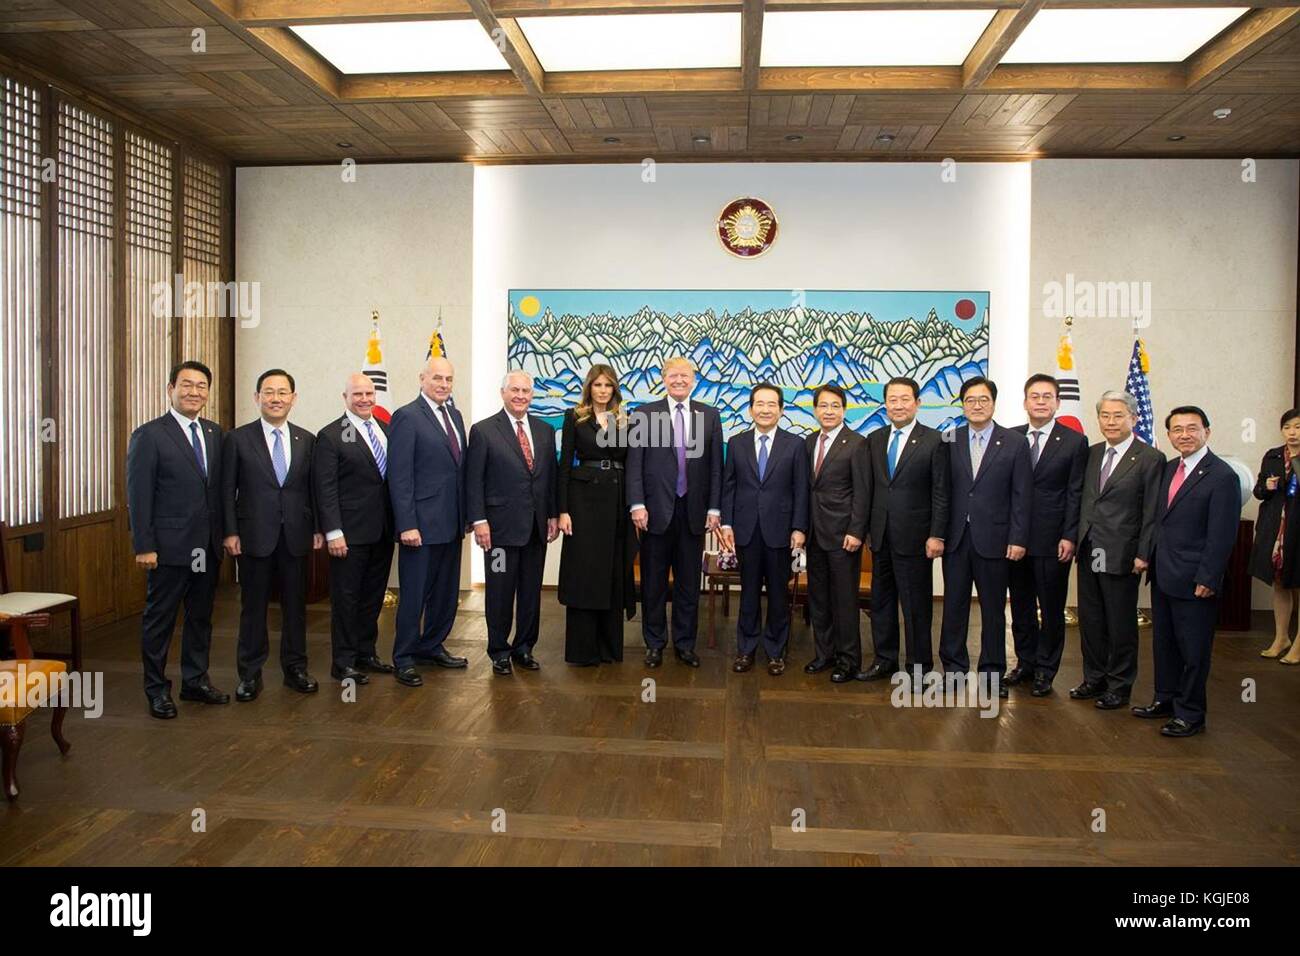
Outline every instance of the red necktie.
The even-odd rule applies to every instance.
[[[517,420],[517,437],[528,471],[533,471],[533,458],[531,449],[528,440],[524,433],[522,422]]]
[[[1171,481],[1167,502],[1167,506],[1172,504],[1175,496],[1185,480],[1186,473],[1184,461],[1180,460],[1178,467]]]
[[[817,457],[815,465],[814,476],[818,476],[820,472],[824,458],[826,442],[826,434],[823,432],[820,437]]]

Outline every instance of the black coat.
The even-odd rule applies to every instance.
[[[670,400],[666,398],[639,406],[629,417],[628,493],[629,505],[639,504],[647,508],[649,533],[663,534],[672,519],[676,498],[677,461],[672,439],[672,419],[669,412]],[[699,452],[693,456],[689,447],[686,463],[687,483],[686,501],[688,522],[692,535],[703,535],[709,510],[720,511],[723,461],[723,431],[720,414],[716,408],[691,399],[687,408],[693,417],[689,428],[692,439],[690,445]]]
[[[1083,483],[1089,448],[1086,436],[1063,425],[1059,421],[1054,424],[1046,441],[1041,449],[1037,466],[1031,465],[1033,481],[1027,555],[1037,557],[1056,557],[1061,539],[1078,544],[1078,527]],[[1028,435],[1028,425],[1018,425],[1010,430],[1022,436]]]
[[[1098,555],[1091,553],[1099,550],[1104,561],[1102,573],[1124,575],[1131,574],[1135,557],[1149,562],[1161,485],[1166,459],[1161,452],[1135,437],[1125,455],[1116,461],[1104,488],[1098,491],[1101,470],[1108,445],[1104,440],[1091,446],[1086,466],[1080,512],[1080,543],[1088,538],[1089,554],[1080,548],[1076,560],[1093,562]]]
[[[1231,466],[1208,450],[1192,473],[1186,476],[1172,502],[1168,503],[1168,492],[1180,461],[1178,456],[1167,462],[1162,474],[1148,580],[1171,598],[1194,599],[1196,585],[1206,586],[1217,594],[1222,591],[1223,580],[1236,539],[1242,503],[1240,483]]]
[[[557,469],[554,430],[543,420],[530,414],[527,418],[533,457],[533,470],[527,468],[511,416],[503,409],[494,415],[475,423],[470,430],[466,459],[466,504],[469,524],[487,519],[493,547],[521,547],[529,543],[532,528],[536,527],[542,541],[546,542],[548,519],[557,517]]]
[[[564,414],[558,482],[558,510],[570,515],[574,534],[563,536],[557,598],[564,606],[602,611],[622,606],[629,620],[635,615],[636,601],[633,570],[637,541],[628,511],[625,468],[598,468],[600,461],[626,463],[627,447],[602,447],[598,443],[599,425],[595,415],[579,424],[572,408]]]
[[[760,528],[766,548],[788,549],[792,531],[797,530],[806,535],[808,524],[808,489],[809,473],[804,456],[805,447],[797,436],[778,427],[774,430],[768,460],[762,480],[758,477],[758,459],[754,444],[754,429],[749,429],[728,440],[721,503],[721,525],[732,528],[738,546],[749,546],[756,530]]]
[[[312,454],[312,482],[318,523],[323,533],[341,530],[348,545],[366,545],[392,539],[394,533],[392,508],[387,483],[380,473],[367,436],[345,415],[323,427],[317,435]],[[386,436],[389,428],[375,417],[372,424]]]
[[[312,535],[319,530],[314,517],[311,484],[311,462],[314,437],[311,432],[286,422],[291,444],[289,467],[283,487],[277,480],[260,418],[226,434],[222,455],[222,489],[226,536],[239,534],[242,554],[254,557],[268,557],[274,552],[283,526],[287,550],[295,557],[306,555],[312,548]]]
[[[138,427],[130,437],[126,465],[128,513],[134,554],[157,553],[159,565],[193,565],[196,550],[205,552],[211,561],[220,561],[223,524],[221,501],[222,432],[216,422],[201,418],[197,420],[204,438],[208,478],[204,478],[188,436],[169,412]]]
[[[1255,525],[1255,537],[1250,558],[1249,570],[1251,575],[1269,584],[1273,583],[1275,574],[1271,559],[1272,550],[1277,537],[1283,511],[1286,510],[1287,526],[1283,546],[1282,586],[1286,588],[1300,588],[1300,563],[1297,553],[1300,548],[1300,513],[1296,510],[1300,495],[1290,499],[1286,495],[1286,480],[1282,445],[1267,451],[1263,457],[1253,494],[1261,502]],[[1265,483],[1270,476],[1281,479],[1276,490],[1269,492]]]
[[[949,452],[950,502],[948,531],[945,540],[945,550],[956,549],[968,532],[974,552],[987,559],[1005,558],[1008,546],[1027,547],[1029,538],[1030,505],[1032,494],[1032,474],[1027,443],[1010,430],[992,422],[986,437],[986,442],[978,473],[972,473],[968,425],[959,426],[951,440],[943,442]]]
[[[890,479],[887,466],[888,446],[893,430],[892,424],[876,429],[867,437],[872,470],[872,486],[870,532],[872,551],[879,551],[888,533],[892,553],[924,556],[926,539],[932,537],[943,539],[947,533],[950,500],[949,459],[941,433],[917,421],[905,446],[899,453],[894,478]]]
[[[850,534],[862,541],[867,539],[871,502],[871,468],[866,439],[845,424],[841,429],[834,443],[827,448],[820,473],[814,472],[821,431],[815,431],[805,439],[810,479],[810,501],[809,542],[824,550],[837,550],[842,547],[844,535]]]

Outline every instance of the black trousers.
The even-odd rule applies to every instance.
[[[396,616],[393,664],[399,668],[412,665],[417,656],[431,656],[441,648],[454,623],[458,607],[462,545],[462,539],[458,538],[450,542],[416,547],[398,546],[399,601]]]
[[[672,638],[676,649],[692,651],[696,642],[702,567],[703,536],[692,533],[689,526],[686,499],[684,495],[676,499],[673,515],[663,534],[644,533],[640,544],[642,620],[643,637],[648,648],[661,649],[666,646],[668,637],[666,608],[668,575],[671,567],[673,582],[672,609]]]
[[[906,638],[908,666],[933,667],[932,627],[933,605],[932,559],[919,555],[897,553],[890,548],[887,531],[885,539],[873,548],[872,583],[872,635],[875,659],[890,667],[898,666],[900,629],[899,614],[900,603],[902,608],[902,627]]]
[[[267,616],[273,580],[279,585],[281,624],[279,656],[283,673],[306,667],[306,579],[307,555],[293,556],[287,547],[282,528],[275,550],[266,557],[239,555],[238,562],[241,591],[241,608],[237,654],[237,667],[241,681],[252,680],[259,676],[269,654]]]
[[[761,527],[756,527],[749,545],[737,545],[741,592],[737,628],[737,648],[739,654],[753,656],[760,641],[769,660],[784,659],[790,631],[790,618],[788,586],[791,573],[791,548],[787,547],[769,547],[763,538]],[[761,593],[765,587],[767,594],[767,618],[764,626],[761,609]]]
[[[1151,588],[1153,620],[1153,641],[1155,700],[1159,702],[1172,701],[1175,715],[1195,726],[1204,722],[1206,713],[1206,686],[1210,670],[1213,639],[1218,610],[1218,598],[1174,598],[1163,593],[1156,585]]]
[[[980,601],[981,623],[981,650],[976,668],[981,672],[1004,673],[1006,665],[1005,641],[1006,609],[1011,563],[1006,557],[986,558],[975,552],[968,529],[957,546],[943,555],[944,590],[944,610],[940,644],[940,656],[945,672],[970,670],[970,661],[967,646],[971,599],[971,587],[973,582]]]
[[[834,661],[855,672],[861,669],[862,656],[861,647],[859,593],[862,558],[862,548],[850,553],[841,547],[827,550],[810,543],[806,547],[808,596],[817,662]]]
[[[1120,574],[1099,573],[1091,569],[1092,544],[1086,539],[1080,544],[1077,568],[1079,614],[1084,680],[1098,685],[1126,700],[1129,696],[1138,671],[1138,633],[1137,610],[1140,576],[1132,573]]]
[[[538,531],[534,520],[530,541],[526,545],[513,547],[495,546],[485,553],[485,613],[488,632],[488,655],[495,662],[513,655],[521,656],[531,652],[538,640],[540,621],[540,598],[547,543]],[[513,643],[509,640],[513,622],[515,633]]]
[[[1013,637],[1018,666],[1051,682],[1059,670],[1065,639],[1065,611],[1071,562],[1059,562],[1055,556],[1027,556],[1019,562],[1011,562],[1010,587]],[[1039,623],[1039,609],[1043,618]]]
[[[349,545],[345,558],[330,558],[331,644],[333,665],[337,668],[353,666],[358,658],[376,655],[378,624],[392,562],[393,546],[392,540],[382,539],[374,544]]]
[[[170,692],[171,683],[166,677],[166,664],[178,612],[183,601],[185,611],[181,642],[181,664],[182,686],[194,686],[207,682],[212,630],[212,614],[220,561],[219,557],[200,572],[193,571],[189,565],[160,565],[148,572],[145,604],[141,623],[144,690],[150,698]]]

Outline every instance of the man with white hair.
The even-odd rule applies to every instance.
[[[502,410],[472,425],[469,438],[466,471],[466,509],[477,545],[483,549],[485,562],[485,613],[488,632],[488,651],[494,675],[511,676],[514,664],[530,672],[541,668],[532,653],[539,636],[541,587],[547,545],[558,535],[557,459],[554,428],[528,412],[533,396],[532,375],[519,370],[508,372],[501,383]],[[514,641],[509,640],[513,622]]]

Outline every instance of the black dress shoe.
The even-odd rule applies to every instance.
[[[678,661],[690,667],[697,668],[700,666],[700,659],[692,650],[675,649],[673,650]]]
[[[396,668],[394,674],[396,681],[405,686],[414,687],[422,686],[423,682],[422,678],[413,665],[407,665],[407,666]]]
[[[235,694],[235,700],[242,702],[248,702],[254,700],[261,692],[263,685],[260,674],[251,680],[241,680],[237,686]]]
[[[207,704],[227,704],[230,700],[230,695],[219,690],[208,683],[187,686],[182,686],[179,697],[183,700],[199,702]]]
[[[646,651],[644,663],[648,668],[658,668],[662,663],[662,649],[650,648]]]
[[[1002,680],[1003,683],[1009,686],[1015,686],[1033,679],[1033,669],[1018,665],[1006,673]]]
[[[1094,705],[1097,709],[1106,710],[1112,710],[1120,708],[1124,706],[1128,703],[1128,699],[1120,696],[1113,692],[1107,692],[1096,700]]]
[[[394,666],[384,661],[376,655],[370,655],[366,656],[358,656],[354,666],[358,670],[384,674],[393,673],[395,669]]]
[[[1069,695],[1071,699],[1089,699],[1098,697],[1104,694],[1104,685],[1099,683],[1090,683],[1086,679],[1069,691]]]
[[[997,685],[998,689],[998,697],[1001,699],[1009,699],[1009,689],[1005,683],[1000,680]]]
[[[1046,678],[1040,677],[1035,677],[1030,694],[1035,697],[1044,697],[1052,694],[1052,682]]]
[[[450,654],[440,646],[434,654],[415,656],[416,663],[437,665],[445,668],[460,669],[467,667],[467,658],[454,656]]]
[[[750,671],[754,663],[754,655],[739,654],[735,659],[733,663],[732,670],[737,673],[742,673]]]
[[[319,683],[302,669],[287,672],[284,676],[284,685],[304,694],[317,692]]]
[[[174,719],[178,713],[176,705],[169,695],[165,693],[161,695],[148,698],[149,713],[152,717],[160,719]]]
[[[817,674],[835,666],[834,660],[814,660],[805,665],[803,669],[806,674]]]
[[[341,668],[336,666],[332,666],[330,672],[331,677],[339,682],[349,679],[354,680],[356,684],[360,685],[369,683],[369,676],[365,673],[352,666],[345,666]]]
[[[513,656],[513,663],[526,670],[535,671],[542,669],[540,664],[529,652]]]
[[[836,683],[845,683],[855,680],[860,671],[846,666],[836,665],[830,677],[831,682]]]
[[[510,658],[506,657],[492,662],[492,670],[494,674],[501,676],[508,676],[512,675],[513,671],[511,664]]]
[[[896,663],[886,663],[876,659],[867,670],[859,673],[856,677],[857,680],[870,681],[891,678],[899,669]]]
[[[1171,701],[1154,701],[1150,704],[1131,707],[1131,713],[1135,716],[1143,718],[1169,718],[1174,716],[1174,709]]]
[[[1161,734],[1170,737],[1190,737],[1202,732],[1205,728],[1204,722],[1194,725],[1182,718],[1174,718],[1161,727]]]

